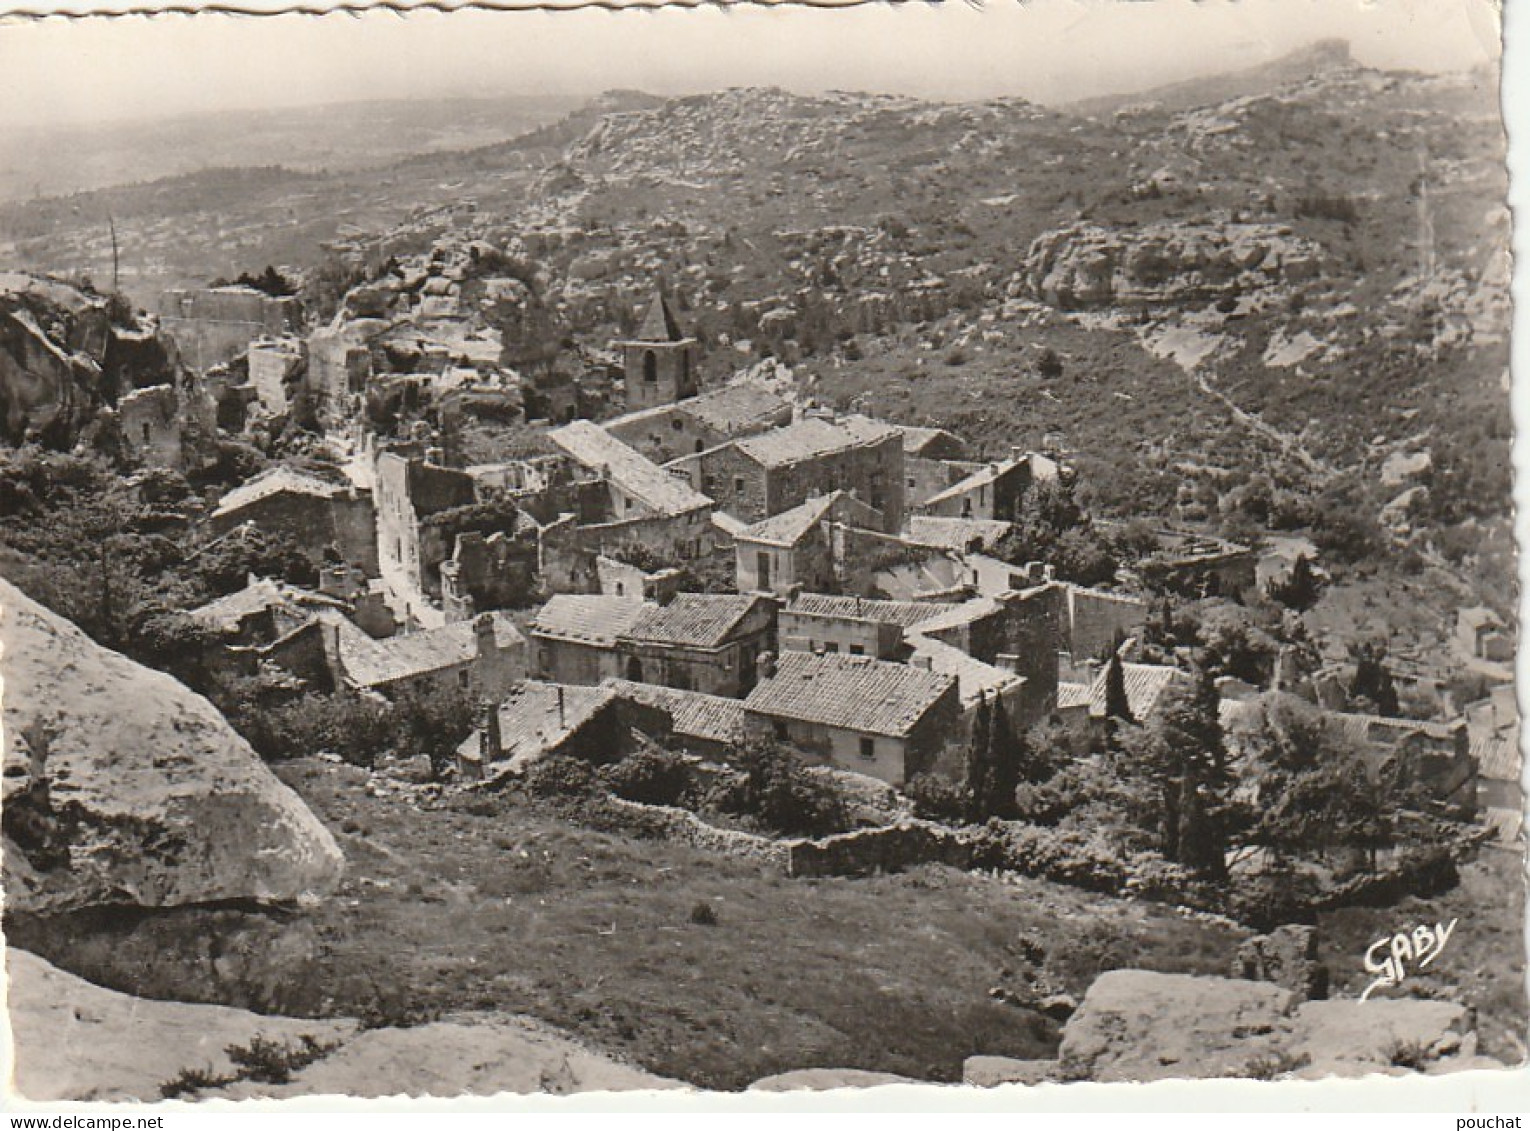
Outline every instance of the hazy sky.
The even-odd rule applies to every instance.
[[[621,86],[671,94],[740,85],[779,85],[804,92],[840,87],[955,99],[1015,94],[1045,103],[1119,91],[1267,61],[1322,36],[1347,38],[1361,63],[1388,68],[1451,70],[1477,65],[1498,53],[1498,22],[1492,0],[1235,0],[991,0],[983,9],[952,0],[938,7],[917,3],[834,10],[798,7],[630,11],[369,13],[365,16],[183,17],[0,22],[0,124],[162,116],[197,111],[400,97],[546,92],[584,94]],[[55,7],[88,9],[91,0],[55,0]],[[2,12],[25,1],[0,0]]]

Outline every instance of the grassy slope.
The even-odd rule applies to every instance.
[[[395,1012],[487,1007],[535,1015],[658,1072],[717,1088],[739,1088],[762,1076],[798,1067],[847,1066],[953,1081],[967,1055],[1049,1056],[1055,1046],[1056,1029],[1036,1013],[990,1000],[988,991],[1025,967],[1017,941],[1026,932],[1047,947],[1046,973],[1079,994],[1102,968],[1125,964],[1172,971],[1223,972],[1239,939],[1235,932],[1170,913],[1038,882],[1006,883],[938,868],[866,880],[799,881],[667,843],[628,840],[570,826],[538,806],[501,798],[475,816],[459,806],[423,811],[407,800],[368,796],[361,772],[307,760],[280,769],[340,839],[351,866],[342,892],[313,915],[327,951],[315,981],[329,992],[325,1011],[363,1012],[381,995]],[[717,926],[693,925],[690,911],[703,900],[717,911]]]

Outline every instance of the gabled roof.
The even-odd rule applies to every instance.
[[[897,427],[862,416],[850,415],[831,421],[815,417],[808,417],[785,427],[734,442],[737,450],[762,466],[779,467],[818,458],[858,446],[873,444],[899,434]]]
[[[678,593],[668,604],[644,603],[641,612],[622,635],[624,639],[640,643],[651,643],[713,649],[723,644],[739,625],[765,598],[757,595],[690,593]]]
[[[832,516],[835,511],[858,511],[860,520],[880,525],[881,513],[844,492],[837,490],[830,494],[810,499],[799,505],[746,527],[733,535],[739,540],[788,547],[796,546],[819,524]]]
[[[1087,708],[1090,704],[1090,686],[1083,684],[1061,681],[1057,685],[1057,706],[1058,710],[1073,708]]]
[[[619,488],[658,514],[676,515],[711,506],[712,500],[696,491],[688,483],[660,467],[597,425],[587,420],[577,420],[548,433],[548,437],[573,459],[591,471],[607,473]]]
[[[983,550],[992,549],[1012,528],[1012,524],[1002,520],[916,515],[909,517],[909,540],[924,545],[966,552],[976,543]]]
[[[956,678],[900,664],[847,655],[824,655],[787,651],[778,658],[776,674],[757,685],[744,702],[748,713],[812,723],[867,734],[904,738],[956,684]]]
[[[931,445],[941,440],[949,440],[959,448],[964,446],[960,438],[945,429],[903,425],[898,426],[903,436],[903,446],[906,455],[918,457]]]
[[[990,597],[976,597],[956,605],[948,605],[934,613],[928,618],[917,623],[917,631],[927,635],[962,627],[1002,611],[1003,607],[997,599]]]
[[[1478,769],[1480,776],[1487,779],[1519,783],[1521,779],[1521,758],[1517,742],[1512,738],[1499,735],[1488,735],[1472,741],[1470,745],[1470,753],[1478,762]]]
[[[590,722],[602,708],[615,699],[615,692],[605,687],[571,685],[525,680],[512,687],[497,709],[502,757],[491,765],[497,771],[518,770],[532,763]],[[458,747],[459,755],[474,760],[478,759],[480,732],[476,731]]]
[[[1057,479],[1059,465],[1045,457],[1031,454],[1018,459],[1009,459],[984,465],[958,482],[928,498],[920,505],[925,506],[961,497],[993,483],[1003,477],[1023,468],[1027,470],[1034,481]]]
[[[1128,704],[1134,720],[1141,722],[1153,714],[1163,694],[1173,683],[1188,680],[1188,674],[1174,667],[1123,662],[1122,667]],[[1090,714],[1097,717],[1104,717],[1106,708],[1106,682],[1108,675],[1108,665],[1103,667],[1090,688]]]
[[[341,626],[339,643],[340,661],[347,679],[359,687],[378,688],[398,681],[422,676],[471,662],[477,655],[476,619],[449,623],[441,627],[378,640],[371,638],[343,617],[335,617]],[[504,651],[524,641],[508,615],[491,612],[496,647]]]
[[[662,292],[656,289],[645,317],[638,331],[635,341],[644,342],[679,342],[685,339],[678,320]]]
[[[340,609],[343,603],[324,595],[295,588],[270,579],[256,577],[240,590],[209,602],[189,612],[189,616],[202,623],[226,631],[234,630],[248,617],[274,607],[284,607],[296,610],[307,608],[321,608]]]
[[[981,696],[1009,694],[1024,685],[1025,678],[1017,674],[974,658],[961,650],[938,640],[915,633],[906,636],[906,642],[913,648],[913,656],[928,661],[930,672],[954,676],[958,679],[960,697],[964,706],[976,703]]]
[[[784,413],[789,414],[791,407],[789,402],[761,386],[741,383],[711,390],[678,402],[677,406],[705,425],[719,432],[731,435],[759,426],[766,426]]]
[[[271,496],[282,493],[300,494],[320,498],[332,498],[347,491],[346,486],[285,466],[278,466],[264,472],[226,493],[220,500],[213,517],[224,516]]]
[[[646,605],[640,598],[612,596],[601,594],[560,594],[551,598],[535,616],[527,629],[533,634],[598,646],[614,646],[618,637],[625,633],[644,611]]]
[[[849,596],[803,593],[794,598],[783,611],[789,614],[829,618],[879,622],[893,624],[906,629],[958,608],[953,604],[872,599]]]
[[[600,686],[613,690],[619,697],[664,710],[670,715],[674,734],[682,738],[689,737],[726,745],[737,741],[744,736],[745,708],[741,700],[686,690],[611,678],[607,678]]]

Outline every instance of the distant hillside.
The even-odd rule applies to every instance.
[[[1139,91],[1093,97],[1060,107],[1067,112],[1089,117],[1106,117],[1128,107],[1149,107],[1170,112],[1183,111],[1249,96],[1268,95],[1290,84],[1326,74],[1339,74],[1356,68],[1348,42],[1339,38],[1319,41],[1267,63],[1246,69],[1197,78]]]
[[[0,130],[0,201],[65,194],[156,179],[220,167],[280,165],[307,171],[335,171],[384,163],[415,153],[465,149],[513,137],[555,120],[579,105],[580,99],[556,96],[514,96],[497,98],[367,102],[286,109],[205,113],[154,121]]]

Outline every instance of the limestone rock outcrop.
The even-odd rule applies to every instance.
[[[355,1021],[274,1018],[224,1006],[155,1001],[103,989],[66,972],[27,952],[11,947],[6,951],[6,971],[9,978],[8,1003],[15,1059],[14,1088],[30,1102],[161,1100],[161,1086],[192,1070],[215,1076],[231,1075],[235,1067],[226,1052],[229,1045],[247,1046],[257,1037],[283,1044],[299,1044],[305,1035],[322,1044],[337,1040],[357,1030]]]
[[[1090,223],[1077,223],[1042,234],[1031,244],[1020,273],[1029,296],[1065,311],[1122,305],[1204,303],[1312,279],[1322,272],[1322,249],[1279,225],[1253,223],[1189,224],[1164,222],[1135,229],[1113,229]]]
[[[344,1095],[361,1098],[395,1095],[451,1097],[512,1092],[564,1093],[599,1090],[670,1089],[685,1086],[596,1054],[549,1028],[517,1016],[468,1014],[417,1027],[362,1029],[355,1020],[270,1017],[224,1006],[150,1000],[107,990],[73,976],[28,953],[13,948],[8,951],[9,1005],[16,1058],[14,1088],[28,1100],[157,1101],[163,1086],[195,1073],[206,1086],[181,1095],[183,1099]],[[248,1048],[259,1039],[281,1050],[313,1048],[316,1055],[293,1060],[290,1078],[282,1084],[254,1079],[229,1056],[229,1046]]]
[[[1269,983],[1226,978],[1193,977],[1136,970],[1118,970],[1105,973],[1092,984],[1080,1008],[1067,1023],[1058,1057],[1066,1077],[1106,1082],[1185,1078],[1237,1077],[1250,1075],[1255,1062],[1276,1056],[1276,1031],[1296,1004],[1293,992]]]
[[[281,784],[210,703],[173,679],[101,647],[67,622],[0,579],[0,674],[4,681],[4,887],[8,913],[47,913],[109,903],[159,907],[227,900],[285,902],[322,896],[335,888],[344,862],[333,837],[292,791]]]
[[[1269,982],[1158,973],[1140,970],[1115,970],[1098,978],[1065,1028],[1059,1054],[1059,1073],[1064,1080],[1141,1081],[1166,1078],[1269,1077],[1290,1074],[1312,1078],[1421,1071],[1454,1071],[1495,1065],[1478,1055],[1472,1010],[1457,1003],[1417,999],[1303,1000],[1301,993]]]

